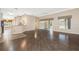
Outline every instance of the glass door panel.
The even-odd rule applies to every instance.
[[[53,20],[42,20],[44,21],[40,21],[40,29],[44,29],[48,30],[53,29]]]
[[[40,29],[45,29],[46,25],[45,26],[45,21],[40,21]]]

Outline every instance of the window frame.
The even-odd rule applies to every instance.
[[[71,21],[72,15],[67,15],[69,16],[62,16],[58,17],[58,20],[63,19],[65,20],[65,29],[62,30],[72,29],[71,28]],[[60,24],[59,23],[59,25],[60,25]]]

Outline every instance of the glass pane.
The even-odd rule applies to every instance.
[[[59,22],[59,29],[66,29],[66,23],[65,19],[60,19]]]
[[[40,29],[45,29],[45,21],[40,21]]]

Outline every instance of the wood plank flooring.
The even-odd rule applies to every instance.
[[[16,38],[16,40],[9,40],[5,42],[5,41],[0,43],[0,51],[79,51],[79,35],[72,34],[68,34],[56,32],[52,32],[45,30],[39,30],[35,31],[27,31],[23,33],[23,34],[27,35],[23,37],[20,37],[22,35],[17,36],[19,37],[21,38]]]

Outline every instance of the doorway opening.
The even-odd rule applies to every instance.
[[[1,20],[0,25],[0,33],[2,34],[6,31],[4,30],[8,30],[12,28],[12,20],[8,20],[4,19],[6,20]]]

